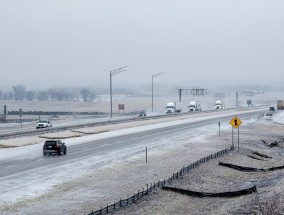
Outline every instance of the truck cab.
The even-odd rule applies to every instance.
[[[202,110],[201,107],[200,103],[197,101],[190,101],[189,104],[188,108],[188,112],[195,111],[201,111]]]
[[[224,109],[224,107],[221,100],[217,100],[215,103],[215,109],[217,110]]]
[[[168,102],[165,108],[166,110],[166,114],[176,113],[180,113],[181,111],[181,103],[179,102]]]

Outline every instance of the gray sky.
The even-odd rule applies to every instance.
[[[76,0],[50,0],[46,1],[34,0],[0,0],[0,82],[2,86],[21,83],[29,87],[46,85],[43,88],[61,84],[65,86],[77,85],[84,85],[92,86],[109,84],[109,70],[128,65],[129,67],[126,71],[114,77],[115,84],[150,84],[152,74],[167,72],[154,80],[176,85],[189,83],[196,80],[196,85],[201,81],[233,83],[237,82],[250,81],[262,82],[267,80],[271,81],[275,80],[283,82],[284,76],[283,68],[284,64],[284,0],[278,0],[170,0],[145,0],[141,1],[129,0]]]

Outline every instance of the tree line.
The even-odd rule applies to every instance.
[[[18,84],[13,86],[12,85],[12,90],[8,91],[4,91],[0,90],[0,99],[3,100],[27,101],[35,101],[33,100],[42,101],[62,101],[77,102],[75,101],[91,102],[96,99],[98,95],[103,94],[109,94],[109,89],[99,89],[95,90],[90,88],[85,87],[69,88],[49,88],[45,90],[41,90],[37,91],[33,90],[27,90],[25,86],[26,85]],[[128,89],[113,89],[113,93],[132,93],[132,91]]]

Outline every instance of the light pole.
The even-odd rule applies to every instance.
[[[166,72],[161,72],[163,73],[160,73],[152,75],[152,113],[153,111],[153,79],[158,76],[165,73]]]
[[[111,70],[110,71],[110,110],[111,114],[110,116],[112,119],[112,76],[127,70],[122,70],[125,68],[129,66],[125,66],[117,69]]]

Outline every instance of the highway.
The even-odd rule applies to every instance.
[[[51,121],[53,127],[38,129],[36,129],[36,123],[23,123],[22,126],[18,123],[12,123],[0,124],[0,138],[7,138],[16,136],[31,135],[38,135],[46,133],[61,131],[72,129],[77,129],[83,127],[103,125],[133,121],[139,121],[144,120],[166,118],[179,116],[186,115],[198,115],[206,113],[214,113],[214,112],[218,114],[218,111],[214,110],[206,110],[208,111],[187,112],[176,114],[167,114],[169,115],[161,114],[156,114],[150,115],[146,117],[137,117],[137,115],[124,115],[114,116],[113,118],[107,117],[100,117],[76,119],[62,119]],[[240,108],[238,109],[226,109],[225,111],[247,110],[247,108]]]
[[[91,141],[87,143],[77,145],[73,145],[68,147],[67,155],[57,156],[48,156],[44,157],[41,153],[31,159],[15,160],[12,159],[1,161],[0,166],[1,169],[0,176],[1,179],[5,178],[5,180],[8,178],[18,177],[19,174],[23,174],[27,173],[32,170],[43,167],[65,165],[67,163],[77,162],[81,159],[85,159],[93,156],[105,154],[105,153],[131,147],[134,145],[137,146],[139,145],[144,146],[146,142],[150,142],[155,140],[164,139],[172,136],[182,132],[190,132],[192,128],[202,127],[207,125],[216,124],[220,121],[222,122],[224,121],[228,122],[234,115],[232,114],[231,116],[221,117],[216,116],[216,118],[212,119],[205,119],[198,121],[189,123],[166,127],[130,134],[124,135],[117,137],[113,137],[100,140],[96,141]],[[237,115],[243,119],[246,119],[254,116],[263,113],[263,110],[262,110],[251,113],[244,113]]]

